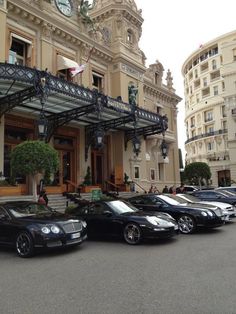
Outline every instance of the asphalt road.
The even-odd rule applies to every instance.
[[[236,221],[220,228],[208,231],[202,231],[193,235],[180,235],[174,240],[148,242],[138,246],[130,246],[120,241],[88,241],[78,248],[67,250],[41,254],[29,259],[18,258],[12,250],[0,248],[0,314],[109,314],[170,314],[174,313],[185,314],[236,314]]]

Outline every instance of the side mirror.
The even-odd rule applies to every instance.
[[[112,216],[112,213],[109,211],[107,210],[103,212],[103,215],[108,217]]]
[[[160,209],[163,205],[161,201],[160,203],[159,201],[155,203],[155,206],[159,207]]]
[[[7,220],[7,216],[4,214],[0,214],[0,220]]]

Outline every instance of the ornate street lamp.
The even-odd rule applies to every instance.
[[[99,127],[95,130],[94,134],[95,138],[95,146],[97,149],[101,149],[102,148],[104,143],[103,144],[104,134],[104,130],[100,127]]]
[[[48,126],[48,121],[45,116],[44,111],[42,106],[42,111],[41,109],[39,120],[37,122],[38,130],[38,134],[40,138],[45,138],[47,134]]]
[[[141,143],[138,137],[137,138],[136,134],[132,140],[133,146],[133,151],[136,155],[137,157],[140,152],[141,147]]]
[[[168,153],[168,145],[165,140],[166,139],[163,139],[160,147],[163,159],[165,159],[167,157]]]
[[[45,116],[44,107],[46,101],[46,97],[47,97],[45,88],[46,84],[46,79],[45,77],[41,77],[39,84],[39,95],[41,107],[41,110],[39,119],[37,122],[38,129],[38,133],[39,137],[43,139],[46,138],[48,129],[48,121]]]

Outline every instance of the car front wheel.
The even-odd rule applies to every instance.
[[[135,245],[136,244],[140,243],[142,237],[141,232],[141,230],[139,226],[133,223],[128,223],[125,227],[123,233],[125,241],[129,244]]]
[[[29,233],[23,231],[19,233],[16,238],[16,244],[15,242],[16,247],[16,251],[19,256],[24,258],[32,256],[34,252],[34,248],[32,239]]]
[[[189,234],[194,232],[196,228],[196,223],[194,219],[194,218],[188,215],[182,215],[178,220],[179,228],[180,232],[185,234]]]

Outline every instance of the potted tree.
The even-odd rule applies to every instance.
[[[92,185],[92,178],[91,173],[91,169],[88,165],[87,170],[86,175],[85,175],[83,183],[81,185],[81,191],[85,193],[88,193],[92,191],[92,189],[96,189],[100,187],[96,185]]]
[[[59,159],[57,151],[52,147],[44,142],[39,140],[37,141],[26,141],[16,146],[12,152],[11,157],[11,165],[13,174],[28,175],[30,178],[32,183],[31,186],[32,193],[36,202],[37,199],[37,182],[36,178],[38,174],[45,174],[45,172],[54,173],[58,170],[59,166]]]
[[[129,177],[125,171],[124,175],[124,179],[125,191],[129,192],[130,190],[130,184]]]

